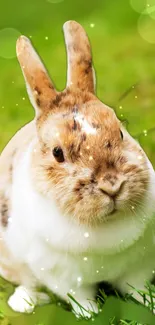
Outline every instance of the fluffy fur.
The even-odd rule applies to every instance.
[[[48,297],[38,294],[36,288],[42,284],[67,301],[67,293],[73,294],[78,301],[87,308],[93,308],[88,299],[94,299],[97,283],[101,281],[108,281],[123,292],[131,292],[132,290],[128,283],[140,289],[144,288],[145,280],[152,280],[155,264],[154,254],[155,244],[154,222],[155,200],[155,175],[151,164],[140,146],[128,133],[123,127],[112,109],[103,104],[94,94],[94,76],[89,41],[83,29],[78,23],[71,21],[64,24],[64,28],[68,57],[68,76],[67,87],[62,93],[56,91],[43,65],[28,39],[22,36],[17,43],[17,55],[25,78],[29,96],[36,112],[35,119],[19,131],[5,148],[0,159],[0,274],[6,279],[19,285],[15,292],[9,299],[9,304],[14,310],[32,312],[32,305],[28,303],[32,296],[34,307],[39,301],[48,302]],[[61,157],[54,157],[53,148],[61,149]],[[97,310],[94,302],[93,307]]]

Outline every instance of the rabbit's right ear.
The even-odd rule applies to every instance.
[[[29,39],[24,36],[20,36],[20,37],[17,41],[16,49],[19,62],[26,82],[27,89],[29,96],[31,102],[35,109],[37,117],[45,110],[49,109],[49,105],[56,97],[57,93],[52,83],[42,62],[38,55],[34,49]]]

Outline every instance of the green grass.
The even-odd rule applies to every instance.
[[[65,87],[66,79],[66,55],[62,27],[63,23],[70,19],[74,19],[81,23],[85,28],[89,36],[92,45],[93,59],[96,71],[97,79],[97,94],[100,99],[107,104],[115,108],[117,115],[123,120],[127,120],[129,132],[139,140],[154,166],[155,166],[155,152],[154,148],[155,138],[155,44],[150,44],[143,39],[138,32],[137,23],[140,15],[131,8],[128,0],[65,0],[61,3],[57,4],[52,4],[45,0],[29,0],[23,1],[1,0],[0,17],[0,30],[10,26],[26,36],[32,36],[32,40],[39,53],[43,59],[56,86],[60,90]],[[0,56],[0,147],[1,151],[8,141],[19,128],[33,118],[34,114],[26,93],[23,77],[16,58],[10,59],[5,59]],[[61,308],[48,306],[37,308],[36,313],[31,316],[21,316],[13,318],[10,315],[10,311],[6,306],[5,301],[8,294],[12,291],[12,287],[5,283],[5,291],[1,290],[0,297],[0,304],[2,312],[9,317],[3,317],[0,312],[0,325],[8,325],[11,318],[11,324],[30,325],[37,325],[64,324],[70,325],[74,323],[74,316],[69,313],[64,315]],[[3,52],[8,51],[15,52],[15,39],[8,43],[0,38],[0,54],[3,47]],[[155,31],[155,21],[147,18],[146,23],[148,35]],[[134,322],[129,322],[130,325],[139,325]],[[148,129],[147,136],[143,131]],[[120,324],[128,324],[123,320]],[[93,28],[89,24],[95,24]],[[44,38],[48,35],[48,39]],[[4,281],[0,283],[4,285]]]

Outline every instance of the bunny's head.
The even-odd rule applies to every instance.
[[[17,54],[26,83],[29,96],[36,113],[35,119],[37,134],[34,150],[32,156],[32,173],[34,185],[38,191],[48,198],[53,198],[64,217],[71,218],[80,223],[92,226],[118,218],[136,216],[141,211],[143,216],[144,205],[150,194],[152,167],[140,146],[126,131],[112,109],[103,104],[95,95],[94,75],[90,45],[86,33],[80,25],[72,20],[64,24],[64,30],[68,59],[68,66],[67,87],[63,92],[57,92],[40,59],[33,48],[29,40],[22,35],[17,42]]]

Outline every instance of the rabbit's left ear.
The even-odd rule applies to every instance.
[[[81,89],[82,91],[85,90],[94,93],[95,91],[95,73],[92,64],[92,58],[91,49],[90,45],[89,40],[85,31],[81,25],[75,21],[68,21],[63,26],[66,45],[68,60],[68,71],[67,86]]]
[[[40,58],[34,49],[29,39],[22,35],[17,41],[16,52],[17,50],[17,56],[24,76],[30,100],[35,109],[37,117],[45,110],[49,108],[49,104],[56,98],[57,93]]]

